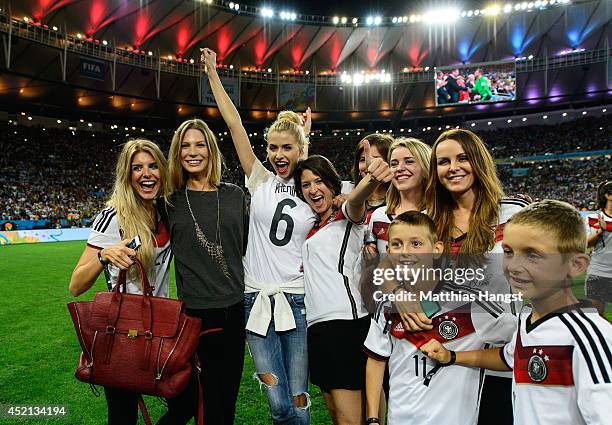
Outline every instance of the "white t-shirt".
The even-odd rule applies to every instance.
[[[387,214],[387,205],[383,205],[375,210],[372,214],[368,224],[368,231],[373,235],[376,240],[376,244],[379,255],[385,255],[388,242],[388,228],[393,219],[390,215]]]
[[[495,253],[499,254],[503,253],[502,245],[504,228],[507,222],[511,217],[513,215],[529,204],[529,203],[521,199],[509,198],[504,198],[499,203],[499,215],[498,224],[494,226],[496,241],[494,247],[486,254]],[[467,235],[466,233],[451,243],[451,252],[454,253],[458,252]]]
[[[307,203],[298,198],[293,178],[285,180],[275,175],[264,167],[258,159],[253,164],[252,172],[247,181],[247,187],[251,195],[249,225],[249,234],[246,254],[244,258],[244,265],[247,278],[266,286],[272,284],[276,285],[293,281],[302,278],[303,274],[300,270],[302,263],[302,246],[316,219],[315,214]]]
[[[591,258],[591,262],[588,269],[588,274],[609,278],[612,278],[612,217],[604,213],[603,212],[606,225],[606,230],[603,234],[599,236],[593,248]],[[587,236],[599,230],[598,212],[588,214],[586,220]]]
[[[484,377],[484,370],[460,365],[441,367],[418,349],[432,338],[440,341],[450,350],[463,351],[484,349],[489,344],[501,344],[512,336],[516,318],[503,313],[497,303],[456,301],[442,303],[441,310],[432,317],[433,330],[418,332],[404,332],[402,322],[387,313],[388,303],[380,305],[371,322],[370,329],[364,345],[365,354],[375,359],[388,362],[390,378],[390,391],[388,405],[388,425],[438,425],[442,424],[465,425],[475,424],[478,416],[479,397]],[[461,293],[455,288],[448,288],[443,284],[440,292]]]
[[[169,233],[161,220],[158,220],[155,238],[156,245],[154,250],[155,256],[155,276],[148,276],[150,284],[154,286],[153,296],[168,297],[169,275],[169,267],[172,257]],[[106,208],[99,213],[94,219],[93,226],[86,244],[95,248],[102,249],[118,244],[123,239],[121,233],[115,209],[113,208]],[[126,289],[128,293],[138,294],[142,294],[141,285],[138,277],[137,280],[130,279],[128,275]],[[110,288],[115,286],[120,270],[111,264],[107,266],[110,276]]]
[[[302,248],[305,283],[305,295],[306,317],[309,326],[319,322],[334,320],[355,320],[368,315],[359,290],[359,269],[357,265],[361,255],[364,237],[365,225],[350,221],[347,217],[345,201],[341,210],[336,211],[323,226],[313,228]]]
[[[528,306],[521,312],[515,336],[504,348],[501,354],[504,361],[513,371],[513,397],[515,425],[577,425],[588,424],[607,425],[612,424],[612,325],[601,317],[586,302],[552,312],[535,323],[531,323],[531,310]]]

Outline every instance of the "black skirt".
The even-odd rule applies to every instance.
[[[310,377],[311,382],[327,392],[333,389],[365,390],[365,372],[367,357],[363,350],[363,345],[367,336],[370,325],[370,317],[366,316],[356,320],[334,320],[317,323],[309,327],[307,333],[308,356]]]

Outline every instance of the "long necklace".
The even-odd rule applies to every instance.
[[[199,225],[195,217],[191,207],[188,195],[188,190],[186,185],[185,190],[185,195],[188,208],[194,224],[196,237],[202,247],[206,250],[209,255],[219,266],[223,274],[229,279],[230,277],[229,271],[223,248],[221,244],[220,229],[220,213],[219,190],[216,191],[217,203],[217,225],[215,237],[215,241],[211,242],[205,235]]]

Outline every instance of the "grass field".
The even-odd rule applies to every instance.
[[[66,405],[69,412],[66,418],[59,420],[14,420],[0,419],[0,423],[61,423],[95,425],[105,424],[106,410],[104,397],[95,397],[91,392],[88,385],[77,381],[73,375],[80,350],[66,304],[74,299],[67,289],[70,275],[84,246],[83,241],[26,245],[0,246],[0,288],[3,295],[0,299],[0,404],[55,405]],[[269,423],[266,398],[252,378],[254,370],[250,357],[245,352],[245,367],[238,401],[236,423],[255,425]],[[321,394],[316,388],[312,388],[312,424],[330,424]],[[154,421],[160,417],[164,408],[156,398],[145,398]],[[100,278],[91,291],[79,299],[91,299],[96,291],[106,290],[104,283]],[[583,295],[582,284],[576,283],[575,290],[579,297]],[[171,293],[175,296],[174,274],[172,270],[171,275]]]
[[[74,299],[67,289],[71,273],[84,246],[84,242],[63,242],[25,245],[0,246],[0,285],[3,295],[0,299],[0,404],[35,405],[66,405],[70,414],[63,420],[10,420],[0,418],[0,423],[63,423],[83,425],[100,425],[106,423],[106,406],[104,397],[94,397],[87,384],[77,381],[73,376],[80,349],[66,305]],[[245,352],[245,364],[238,402],[236,424],[256,425],[269,423],[266,397],[252,377],[255,369],[249,355]],[[321,394],[316,388],[312,388],[312,424],[330,424]],[[153,421],[157,420],[166,409],[157,398],[145,397]],[[106,289],[103,279],[98,279],[93,289],[78,299],[86,300],[92,298],[95,292]],[[174,274],[171,270],[171,294],[175,296]]]

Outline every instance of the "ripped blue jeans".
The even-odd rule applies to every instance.
[[[305,306],[303,294],[285,294],[292,309],[297,328],[290,331],[276,332],[272,318],[266,337],[247,331],[247,341],[256,371],[255,377],[266,391],[273,424],[278,425],[308,425],[310,421],[310,397],[308,393],[308,362]],[[251,310],[258,293],[245,293],[245,320],[248,321]],[[295,407],[293,401],[293,397],[303,395],[306,399],[305,407]],[[276,384],[272,385],[265,384],[258,376],[271,374]],[[272,309],[275,301],[271,296]]]

